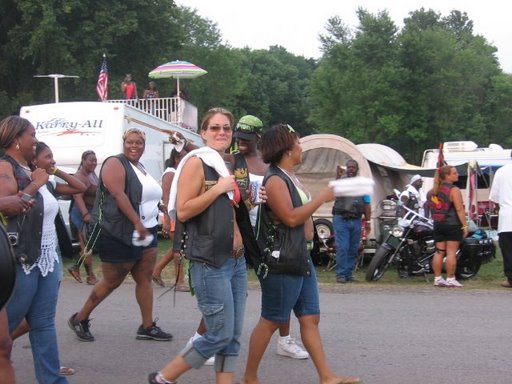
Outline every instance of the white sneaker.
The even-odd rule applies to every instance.
[[[294,338],[287,336],[285,340],[278,339],[277,352],[278,355],[289,357],[296,359],[305,359],[309,358],[309,353],[303,349],[300,345],[297,344]]]
[[[460,288],[464,286],[454,278],[448,278],[446,281],[446,286],[449,287]]]
[[[186,345],[188,347],[192,345],[193,341],[202,336],[196,334],[195,335],[191,337],[188,341]],[[215,356],[213,356],[207,360],[206,361],[204,364],[204,365],[209,366],[213,366],[215,362]]]
[[[434,286],[439,287],[447,287],[448,285],[446,280],[442,277],[439,279],[435,279],[434,282]]]

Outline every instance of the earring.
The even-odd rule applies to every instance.
[[[16,149],[19,150],[20,148],[19,143],[16,144]]]
[[[290,150],[288,153],[288,156],[291,156],[292,154]]]

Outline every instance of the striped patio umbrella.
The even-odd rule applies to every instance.
[[[189,62],[176,60],[161,65],[150,71],[148,76],[155,79],[170,78],[177,78],[177,95],[181,94],[180,93],[180,79],[195,78],[206,74],[207,71]]]

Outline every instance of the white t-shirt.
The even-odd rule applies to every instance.
[[[139,214],[143,225],[147,228],[155,227],[158,223],[158,213],[159,215],[158,204],[161,199],[162,193],[162,189],[158,182],[148,173],[145,174],[134,165],[130,163],[142,185],[142,194]]]
[[[399,195],[400,201],[404,195],[408,198],[411,195],[415,197],[418,202],[419,207],[418,212],[420,215],[424,215],[424,204],[426,200],[426,197],[422,190],[418,191],[413,185],[408,185],[406,190],[405,190]]]
[[[41,195],[43,199],[44,210],[43,215],[41,246],[41,254],[35,263],[28,267],[23,264],[23,271],[28,275],[33,268],[38,267],[43,277],[47,276],[49,272],[53,272],[55,263],[59,263],[59,258],[56,251],[57,243],[57,238],[55,224],[55,218],[58,213],[59,207],[58,203],[55,197],[51,194],[46,185],[43,185],[38,191]],[[56,183],[54,178],[49,179],[55,189]]]
[[[256,226],[256,222],[258,213],[259,205],[254,206],[249,212],[250,221],[253,228]],[[250,184],[258,184],[260,187],[262,184],[262,180],[263,182],[264,176],[262,175],[258,175],[250,173],[249,172],[249,176]],[[251,194],[254,193],[259,193],[256,191],[259,191],[259,187],[253,189],[251,185]],[[254,202],[256,197],[255,196],[251,196],[252,201]]]
[[[489,195],[489,199],[494,202],[499,204],[498,233],[503,232],[512,232],[512,164],[504,165],[496,171]]]

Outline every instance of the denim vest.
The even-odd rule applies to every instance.
[[[13,217],[9,217],[6,228],[8,232],[18,233],[18,244],[13,248],[17,259],[19,262],[29,266],[35,263],[40,255],[42,232],[43,216],[44,212],[43,199],[38,191],[34,197],[36,203],[27,212]],[[12,164],[14,176],[17,182],[18,187],[18,191],[25,189],[32,181],[21,166],[12,158],[5,154],[0,160],[4,160]]]
[[[132,245],[132,240],[133,232],[135,228],[133,224],[122,212],[119,208],[115,200],[103,183],[102,178],[102,170],[100,170],[99,186],[97,191],[96,198],[92,214],[93,218],[93,222],[97,222],[99,217],[99,204],[102,199],[101,196],[103,193],[103,202],[101,224],[100,222],[101,229],[109,235],[120,240],[127,245]],[[134,210],[140,214],[139,210],[142,196],[142,185],[139,180],[129,161],[123,153],[112,157],[117,158],[122,164],[125,170],[125,186],[124,191],[128,198]],[[105,160],[104,164],[109,158]]]
[[[232,203],[227,194],[222,194],[206,209],[196,216],[183,223],[184,228],[187,234],[185,241],[185,254],[187,258],[193,261],[203,262],[218,268],[224,264],[228,258],[232,256],[234,233],[234,215]],[[203,163],[206,191],[217,183],[219,177],[218,173],[212,168]]]

